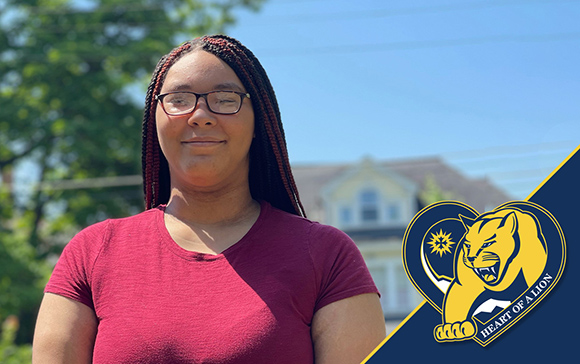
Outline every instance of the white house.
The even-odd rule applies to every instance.
[[[403,319],[423,300],[409,281],[403,267],[401,255],[402,239],[407,225],[421,208],[434,201],[425,201],[425,191],[435,189],[431,196],[446,196],[445,199],[455,199],[470,205],[481,213],[492,209],[510,200],[508,196],[486,180],[467,178],[438,158],[429,158],[401,161],[379,162],[366,158],[355,164],[293,166],[293,171],[301,200],[310,219],[334,226],[346,232],[357,244],[381,293],[381,301],[386,320],[397,322]]]

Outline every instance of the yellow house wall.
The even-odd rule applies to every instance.
[[[384,206],[391,202],[395,202],[399,203],[401,210],[401,223],[408,223],[416,212],[414,209],[414,197],[400,183],[377,171],[371,168],[364,168],[358,173],[343,181],[326,196],[327,200],[329,216],[325,219],[327,223],[340,227],[339,214],[341,206],[350,206],[353,210],[353,214],[356,214],[360,192],[366,188],[374,188],[379,194]]]

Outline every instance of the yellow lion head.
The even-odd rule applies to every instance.
[[[480,280],[487,286],[495,286],[501,282],[509,270],[511,265],[520,252],[522,241],[527,245],[533,241],[545,246],[539,225],[534,216],[514,208],[507,208],[480,215],[477,219],[470,219],[460,215],[461,220],[467,230],[462,239],[462,263],[473,271]],[[519,264],[513,268],[519,270],[523,267]],[[545,261],[545,252],[542,257]]]

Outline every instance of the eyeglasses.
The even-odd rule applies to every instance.
[[[202,94],[191,92],[171,92],[154,96],[160,102],[165,113],[172,116],[185,115],[193,112],[196,107],[198,100],[204,98],[208,108],[213,113],[226,115],[231,114],[235,114],[240,111],[244,97],[250,99],[251,94],[233,91],[214,91]]]

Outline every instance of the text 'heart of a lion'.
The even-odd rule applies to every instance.
[[[491,211],[481,214],[469,206],[458,201],[442,201],[426,207],[419,212],[410,223],[404,235],[402,252],[403,262],[408,277],[418,290],[433,307],[442,314],[442,323],[433,328],[434,339],[441,343],[473,339],[484,347],[515,324],[540,302],[556,284],[562,274],[566,257],[566,248],[564,236],[556,219],[543,207],[529,201],[511,201]]]

